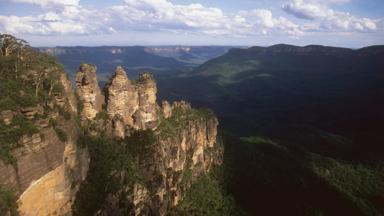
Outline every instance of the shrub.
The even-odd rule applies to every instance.
[[[60,141],[65,142],[68,140],[68,137],[64,130],[61,129],[57,127],[54,127],[54,129]]]
[[[144,184],[143,179],[138,168],[137,158],[146,153],[142,151],[148,150],[149,144],[153,142],[151,132],[140,131],[122,141],[109,139],[102,136],[96,137],[91,137],[84,135],[80,136],[78,146],[88,146],[91,160],[88,174],[86,180],[81,184],[79,192],[77,193],[75,202],[73,205],[74,215],[93,215],[103,204],[107,195],[111,193],[118,196],[118,191],[124,186],[129,186],[135,183],[139,183]],[[125,199],[125,196],[119,196],[123,200],[119,200],[121,204],[128,203]],[[119,174],[117,176],[113,174]]]
[[[14,165],[16,164],[16,160],[11,154],[12,147],[16,144],[21,137],[26,134],[31,135],[39,132],[38,128],[28,120],[21,115],[17,115],[13,117],[11,125],[5,125],[1,120],[0,125],[0,158],[5,162]]]
[[[97,112],[96,118],[97,120],[101,119],[99,120],[103,120],[105,121],[109,119],[109,117],[108,113],[104,110],[102,112],[101,110],[98,114]]]
[[[18,209],[17,200],[14,191],[11,190],[4,187],[0,186],[0,213],[3,215],[17,216],[19,215],[17,209]]]
[[[63,116],[65,120],[70,120],[71,118],[71,114],[67,109],[66,111],[63,107],[59,107],[58,109],[59,113],[59,115]]]
[[[202,120],[206,120],[210,118],[214,117],[214,113],[211,110],[207,109],[192,109],[185,111],[177,108],[172,111],[172,115],[171,117],[167,119],[161,118],[160,121],[158,128],[161,137],[172,137],[178,134],[180,130],[184,129],[190,121]]]

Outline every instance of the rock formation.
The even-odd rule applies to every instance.
[[[132,181],[126,171],[117,169],[112,172],[116,182],[122,182],[115,192],[108,194],[102,206],[97,211],[97,215],[166,215],[168,209],[178,204],[183,198],[186,192],[194,180],[210,171],[212,167],[222,164],[223,148],[217,140],[217,132],[218,120],[211,111],[193,109],[190,104],[184,101],[178,101],[171,104],[167,101],[163,101],[160,108],[156,101],[157,86],[152,74],[142,73],[137,80],[130,81],[122,67],[117,67],[115,74],[105,88],[106,100],[106,107],[107,119],[97,118],[91,121],[92,126],[89,131],[90,139],[99,135],[108,135],[108,130],[113,129],[109,136],[123,140],[121,144],[132,142],[132,145],[147,145],[143,147],[137,146],[131,150],[144,148],[132,163],[136,164],[141,182]],[[134,137],[139,133],[153,133],[153,138],[148,138],[147,142],[153,139],[153,143],[141,143],[142,138]],[[133,141],[128,141],[131,139],[140,139]],[[147,134],[142,137],[151,136]]]
[[[153,129],[157,126],[158,118],[158,113],[157,115],[158,107],[156,100],[157,88],[155,80],[153,78],[152,74],[148,73],[142,73],[137,81],[137,86],[139,98],[139,108],[134,115],[136,129]]]
[[[114,182],[119,182],[119,185],[115,191],[107,195],[103,204],[97,211],[97,215],[166,215],[168,210],[180,202],[193,182],[201,176],[207,173],[214,167],[222,163],[223,151],[223,146],[217,140],[217,133],[218,121],[212,112],[204,110],[196,110],[191,108],[190,104],[184,101],[174,102],[171,106],[168,101],[163,101],[163,110],[158,110],[157,115],[162,116],[157,127],[151,131],[154,135],[153,139],[153,143],[142,143],[138,140],[138,145],[146,145],[144,149],[140,151],[135,159],[135,166],[138,172],[134,175],[140,176],[141,181],[132,181],[131,177],[132,173],[127,173],[126,170],[112,170]],[[124,141],[135,145],[136,140],[128,141],[133,137],[127,136]],[[144,130],[138,130],[132,134],[139,133]],[[167,113],[167,118],[161,113]]]
[[[193,109],[189,103],[183,101],[171,103],[163,101],[160,108],[156,101],[157,85],[151,73],[142,73],[137,80],[130,81],[122,67],[117,67],[115,75],[105,89],[105,98],[98,85],[95,65],[82,64],[76,76],[76,87],[77,101],[67,77],[63,73],[58,77],[64,91],[53,93],[49,100],[35,106],[21,108],[17,110],[4,110],[0,112],[3,126],[13,127],[13,118],[20,115],[39,130],[31,134],[25,134],[13,145],[11,154],[18,160],[12,165],[0,161],[0,184],[16,189],[20,214],[24,216],[51,215],[71,215],[73,205],[80,187],[80,182],[86,181],[89,164],[92,159],[87,147],[80,145],[79,136],[91,139],[106,135],[109,140],[120,141],[123,145],[130,141],[136,154],[132,162],[137,168],[141,181],[127,181],[127,172],[116,169],[105,175],[111,175],[119,183],[113,193],[108,193],[95,215],[166,215],[168,209],[181,201],[193,181],[210,171],[213,167],[222,163],[223,147],[216,141],[218,120],[211,112]],[[143,139],[128,141],[138,133],[150,134],[152,138],[142,143]],[[77,113],[81,118],[82,124],[78,125],[72,117]],[[86,145],[87,139],[81,142]]]
[[[95,118],[97,113],[101,111],[104,101],[104,97],[101,93],[98,83],[96,75],[96,66],[88,64],[82,64],[79,69],[76,75],[76,88],[77,86],[76,92],[82,104],[81,118],[89,120]]]
[[[134,208],[135,215],[166,215],[167,210],[171,207],[177,205],[183,198],[186,192],[194,180],[207,173],[214,167],[222,163],[223,147],[217,141],[217,133],[218,119],[213,115],[206,117],[200,117],[187,119],[184,126],[179,130],[171,135],[165,135],[163,129],[155,130],[159,135],[159,139],[156,143],[152,154],[143,161],[140,167],[144,169],[149,166],[153,166],[153,168],[144,171],[145,181],[157,183],[149,186],[142,186],[140,190],[134,191],[132,197],[132,204]],[[185,110],[177,110],[181,116],[173,116],[169,117],[172,121],[184,115],[188,116],[195,110],[187,109]],[[178,109],[176,104],[174,109]]]
[[[147,73],[144,73],[140,75],[138,80],[133,82],[129,80],[125,72],[122,67],[117,67],[116,72],[110,83],[106,88],[106,97],[107,111],[109,115],[113,120],[115,127],[118,131],[119,136],[123,137],[125,134],[121,132],[126,130],[119,124],[121,118],[123,122],[128,128],[139,130],[153,129],[157,126],[158,118],[158,106],[156,102],[156,96],[157,90],[156,83],[151,74]]]
[[[124,123],[129,126],[134,127],[134,121],[133,117],[134,113],[138,110],[139,104],[139,98],[137,90],[135,85],[131,83],[122,67],[117,67],[115,76],[112,78],[111,82],[107,88],[106,94],[107,106],[107,111],[111,118],[113,118],[117,115],[121,116]]]

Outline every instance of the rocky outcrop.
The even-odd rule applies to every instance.
[[[134,127],[134,121],[133,117],[134,113],[138,110],[139,106],[139,96],[135,86],[128,78],[125,72],[122,67],[117,67],[115,76],[112,78],[111,82],[107,87],[106,95],[107,111],[111,118],[115,118],[117,115],[122,117],[123,123],[129,126]]]
[[[164,117],[164,118],[168,119],[167,118],[171,117],[172,113],[172,108],[169,102],[167,101],[162,101],[162,113]]]
[[[139,109],[135,112],[134,117],[135,125],[136,129],[152,129],[156,128],[158,121],[158,106],[156,102],[157,86],[152,74],[148,73],[144,73],[139,76],[139,78],[136,82],[139,98]]]
[[[129,143],[132,153],[137,156],[118,155],[110,156],[118,158],[135,158],[131,162],[136,168],[128,172],[125,167],[122,171],[117,167],[109,173],[114,182],[118,182],[114,191],[107,194],[103,203],[97,211],[95,215],[166,215],[168,209],[178,204],[183,198],[187,190],[196,179],[207,173],[214,167],[222,163],[223,147],[217,140],[217,134],[218,120],[211,111],[193,109],[189,103],[184,101],[178,101],[171,104],[167,101],[163,101],[160,108],[156,101],[157,87],[153,76],[149,73],[142,73],[137,80],[129,80],[126,73],[122,67],[117,67],[115,74],[105,89],[106,107],[105,114],[100,113],[99,117],[89,121],[88,134],[91,139],[106,135],[118,142],[116,149]],[[139,176],[140,181],[132,180],[132,176]],[[80,202],[87,202],[86,198],[82,197]]]
[[[13,112],[10,110],[3,110],[5,111],[1,111],[0,114],[1,117],[5,125],[10,125],[14,116],[14,112]]]
[[[82,119],[86,119],[90,120],[95,118],[97,113],[100,112],[104,103],[104,97],[101,92],[98,83],[96,75],[96,66],[88,64],[82,64],[79,69],[76,75],[76,88],[77,86],[76,92],[80,100],[79,102],[82,104],[81,117]]]
[[[43,115],[44,111],[43,107],[39,105],[38,105],[34,107],[29,107],[23,108],[22,107],[21,112],[25,117],[26,118],[30,120],[34,119],[35,115],[40,114],[38,115]]]
[[[106,88],[106,101],[108,114],[114,121],[115,128],[119,131],[115,132],[121,137],[125,137],[125,129],[122,129],[120,119],[126,125],[128,129],[143,130],[156,128],[158,121],[158,107],[156,100],[157,87],[152,75],[148,73],[144,73],[140,75],[138,80],[134,81],[130,81],[122,67],[117,67],[116,72],[110,83]]]
[[[154,132],[159,133],[160,138],[157,143],[153,154],[150,160],[141,164],[142,168],[153,166],[153,168],[145,172],[146,181],[151,182],[158,182],[146,188],[150,198],[145,199],[137,203],[133,202],[135,208],[135,212],[139,212],[143,215],[166,215],[167,210],[171,207],[176,205],[182,200],[191,184],[199,177],[207,173],[214,167],[222,163],[223,151],[223,146],[217,140],[217,132],[218,120],[214,115],[207,117],[198,116],[194,117],[190,117],[195,110],[185,110],[178,116],[169,117],[171,121],[181,118],[191,118],[186,120],[183,127],[171,135],[166,135],[162,128]],[[135,197],[140,197],[138,193]],[[180,113],[180,110],[175,111]]]

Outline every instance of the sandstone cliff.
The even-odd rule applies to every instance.
[[[127,213],[133,215],[166,215],[169,208],[175,206],[182,200],[191,184],[199,177],[207,173],[214,167],[222,163],[223,147],[216,141],[218,121],[216,117],[210,112],[203,110],[194,110],[186,103],[180,103],[188,107],[179,107],[179,103],[174,103],[172,110],[174,114],[167,119],[162,119],[160,124],[154,132],[154,141],[143,150],[136,158],[138,173],[140,177],[140,181],[127,181],[128,177],[123,170],[116,178],[120,182],[130,182],[125,185],[124,184],[114,193],[108,194],[105,206],[97,215],[126,215]],[[121,205],[122,199],[125,204]]]
[[[79,128],[71,116],[74,116],[76,111],[76,100],[69,81],[64,73],[60,71],[55,71],[59,74],[57,82],[59,86],[62,86],[61,91],[52,93],[52,97],[46,101],[35,106],[4,111],[3,120],[8,123],[8,127],[18,129],[17,121],[23,121],[23,124],[27,124],[34,129],[32,133],[21,136],[17,143],[14,143],[10,153],[14,160],[13,164],[0,160],[0,185],[14,189],[18,197],[19,211],[20,215],[32,216],[43,215],[53,215],[51,214],[63,215],[71,213],[71,207],[75,194],[79,187],[79,183],[85,179],[88,168],[89,160],[87,149],[78,148],[76,144],[78,138]]]
[[[94,119],[88,122],[84,136],[84,140],[88,140],[91,154],[91,167],[89,175],[83,185],[78,194],[75,207],[75,214],[82,215],[86,214],[107,215],[166,215],[169,208],[178,204],[183,198],[190,185],[199,177],[207,173],[214,167],[222,163],[223,148],[217,140],[217,134],[218,120],[211,111],[193,109],[190,104],[184,101],[170,103],[163,100],[161,108],[156,101],[157,86],[153,76],[148,73],[141,74],[137,80],[129,80],[123,68],[118,67],[115,74],[105,88],[106,100],[106,109],[96,114]],[[83,207],[86,202],[97,202],[94,206]],[[95,194],[94,188],[99,188],[99,191]],[[111,184],[115,185],[113,187],[103,186]],[[104,156],[99,156],[102,150]],[[104,162],[105,158],[110,158]]]

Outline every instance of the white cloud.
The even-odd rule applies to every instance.
[[[380,28],[378,21],[367,18],[357,18],[347,13],[335,11],[330,8],[334,4],[348,3],[350,0],[289,0],[283,5],[283,9],[288,13],[300,18],[304,18],[309,23],[299,25],[284,17],[276,17],[270,10],[260,9],[248,10],[230,14],[223,12],[220,8],[206,7],[201,4],[176,4],[168,0],[126,0],[121,4],[99,9],[86,8],[79,4],[79,0],[10,0],[14,2],[19,2],[40,5],[45,12],[39,15],[31,16],[0,16],[0,31],[15,34],[46,35],[65,34],[81,34],[85,35],[109,33],[135,32],[168,32],[176,34],[202,35],[236,37],[246,37],[256,35],[274,34],[275,35],[302,36],[309,32],[321,31],[328,32],[351,32],[355,31],[359,32],[374,31]]]
[[[11,2],[19,3],[23,3],[37,5],[42,7],[55,6],[75,6],[79,5],[79,1],[81,0],[11,0]]]
[[[287,18],[283,17],[274,18],[272,12],[268,10],[264,9],[255,9],[257,10],[247,11],[243,11],[239,13],[248,20],[252,22],[255,27],[255,29],[257,29],[261,30],[262,34],[266,34],[271,31],[275,33],[282,33],[292,35],[302,35],[303,33],[298,25],[288,20]]]
[[[355,32],[353,31],[364,32],[373,31],[377,29],[377,25],[378,21],[367,18],[359,18],[344,12],[335,11],[331,9],[329,5],[334,4],[340,4],[350,2],[347,0],[328,0],[324,1],[316,0],[291,0],[282,6],[283,10],[287,13],[293,15],[298,18],[305,19],[313,21],[318,21],[317,25],[310,24],[311,28],[307,28],[307,30],[319,31],[346,31]]]
[[[94,10],[88,10],[81,7],[73,6],[64,6],[61,10],[51,11],[35,16],[0,16],[0,30],[12,34],[35,34],[42,35],[65,34],[85,34],[101,32],[110,32],[109,27],[100,22],[95,22],[101,14]]]
[[[38,16],[25,16],[21,17],[15,16],[0,16],[0,28],[7,32],[12,33],[43,34],[89,34],[110,32],[135,31],[167,31],[177,33],[204,34],[209,35],[223,35],[237,37],[241,37],[250,35],[265,34],[272,31],[278,33],[291,35],[301,33],[297,25],[282,17],[274,18],[271,11],[265,10],[244,11],[233,14],[225,14],[220,8],[205,7],[200,4],[190,4],[184,5],[171,3],[169,0],[124,0],[125,4],[113,6],[100,10],[91,10],[78,5],[79,0],[67,0],[63,1],[55,0],[46,0],[42,1],[34,0],[12,0],[14,1],[39,4],[42,6],[51,5],[60,5],[54,9],[51,7],[46,8],[47,12]]]
[[[316,18],[326,17],[330,15],[333,15],[334,13],[332,10],[327,8],[326,5],[319,4],[308,2],[304,0],[293,0],[283,5],[282,7],[284,11],[295,16],[299,18],[308,19],[312,20]]]
[[[142,0],[140,1],[126,0],[126,5],[112,6],[107,13],[112,20],[117,20],[113,24],[115,28],[140,30],[159,31],[167,31],[215,35],[231,35],[236,36],[249,34],[253,31],[249,28],[253,26],[244,18],[238,15],[231,15],[225,14],[221,9],[205,7],[200,4],[178,5],[165,0]]]

